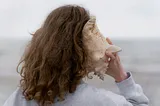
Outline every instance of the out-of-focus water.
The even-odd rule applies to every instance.
[[[142,40],[124,41],[120,40],[114,41],[118,46],[122,47],[122,51],[123,50],[120,54],[122,61],[126,68],[133,71],[137,71],[154,72],[160,72],[160,39],[156,39],[158,40]]]
[[[160,39],[155,39],[157,40],[113,40],[113,43],[122,48],[122,52],[119,53],[120,57],[121,55],[121,60],[126,70],[131,70],[129,71],[140,73],[138,72],[149,73],[160,73]],[[0,39],[0,106],[4,103],[5,99],[12,93],[18,84],[20,78],[16,72],[16,67],[21,56],[24,50],[26,43],[27,45],[28,40],[24,39]],[[156,79],[153,81],[158,81],[152,83],[156,83],[160,80]],[[137,77],[138,80],[140,75],[138,76]],[[160,87],[160,86],[156,86],[159,87]],[[158,92],[160,93],[159,91],[156,92]]]
[[[155,39],[157,40],[113,40],[113,43],[121,47],[122,48],[122,52],[119,53],[119,54],[124,65],[127,69],[131,69],[133,71],[140,71],[155,72],[160,71],[160,39]],[[28,41],[29,40],[20,40],[16,39],[12,40],[13,39],[8,40],[6,39],[4,40],[0,40],[0,73],[4,71],[2,71],[5,67],[6,69],[6,65],[10,67],[7,67],[7,68],[11,68],[12,65],[14,68],[23,52],[24,48]],[[4,72],[9,74],[8,72]]]

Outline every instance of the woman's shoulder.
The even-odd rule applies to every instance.
[[[90,105],[99,106],[107,106],[105,105],[112,106],[116,106],[116,104],[122,101],[123,103],[123,97],[106,90],[101,88],[98,88],[96,87],[83,82],[83,83],[77,86],[77,88],[75,92],[71,94],[68,94],[65,100],[65,101],[57,103],[56,104],[55,106],[64,106],[65,103],[65,106],[70,106],[71,104],[75,106],[92,106]],[[4,105],[2,106],[37,106],[36,102],[32,100],[33,101],[27,102],[25,99],[22,93],[23,92],[21,88],[17,88],[6,101]]]
[[[124,100],[125,102],[125,98],[124,97],[107,90],[102,88],[98,88],[89,84],[85,83],[83,83],[78,86],[76,91],[74,95],[77,96],[78,101],[79,100],[85,101],[83,102],[88,102],[94,105],[94,104],[98,104],[94,106],[101,106],[99,105],[103,106],[104,105],[113,106],[120,102],[121,101],[123,101]]]
[[[5,102],[3,106],[29,106],[27,105],[31,106],[32,105],[28,105],[32,102],[27,102],[24,97],[23,94],[23,90],[19,87],[16,88],[16,89],[9,97]],[[37,103],[33,103],[31,104],[36,104]],[[33,105],[35,106],[37,105]]]
[[[82,82],[77,88],[77,89],[75,93],[75,94],[79,94],[82,95],[83,94],[87,96],[87,95],[91,95],[92,97],[92,95],[99,96],[104,96],[105,94],[106,97],[112,95],[116,96],[118,95],[114,93],[103,88],[98,88],[94,86],[84,82]]]
[[[5,102],[3,106],[15,106],[13,104],[15,103],[15,99],[19,96],[20,88],[17,88],[9,97]]]

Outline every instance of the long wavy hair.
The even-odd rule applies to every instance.
[[[33,35],[32,39],[29,43],[20,62],[17,67],[17,71],[20,73],[21,77],[20,85],[23,91],[24,97],[28,100],[36,100],[39,105],[51,104],[55,103],[56,98],[61,101],[64,100],[65,93],[73,93],[76,89],[77,85],[79,84],[83,77],[87,76],[89,72],[87,70],[86,66],[88,58],[87,48],[84,46],[83,41],[82,30],[85,24],[89,19],[89,12],[84,9],[83,7],[71,5],[65,5],[54,10],[49,14],[44,23]],[[21,67],[19,71],[18,70],[19,67]]]

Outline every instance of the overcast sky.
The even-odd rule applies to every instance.
[[[160,40],[160,0],[0,0],[0,38],[4,37],[15,38],[21,38],[30,37],[29,33],[35,31],[42,23],[48,14],[49,13],[55,8],[64,4],[79,4],[82,6],[86,7],[91,13],[91,14],[96,15],[98,21],[98,25],[101,31],[104,35],[104,36],[114,38],[144,38],[142,37],[149,38],[154,38],[159,37]]]

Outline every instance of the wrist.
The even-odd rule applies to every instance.
[[[120,82],[128,78],[127,72],[122,72],[120,75],[114,78],[115,80],[115,82]]]

